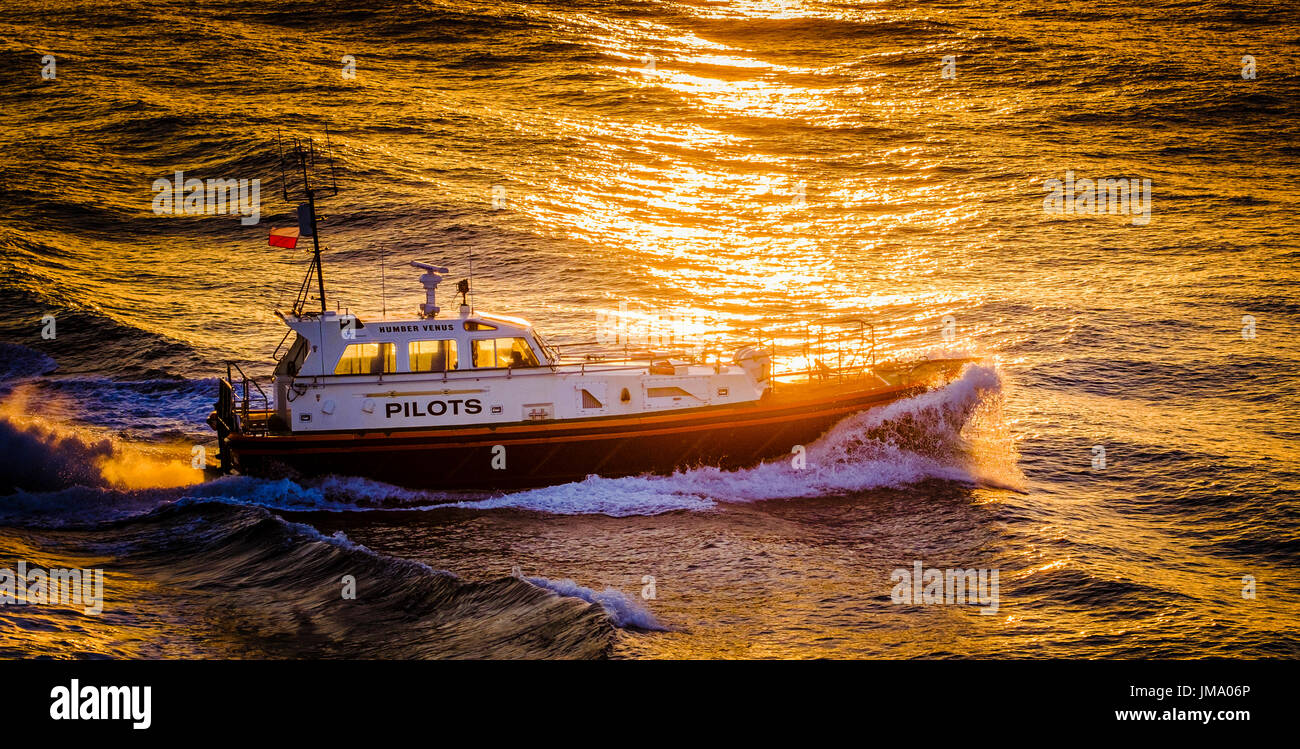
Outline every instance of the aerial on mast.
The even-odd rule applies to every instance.
[[[312,275],[316,277],[321,313],[326,312],[326,302],[316,209],[316,199],[338,195],[338,187],[331,140],[327,126],[323,148],[319,148],[313,138],[282,137],[277,132],[277,147],[281,174],[282,194],[286,202],[297,207],[300,234],[309,233],[313,241],[313,259],[294,306],[294,314],[300,314],[307,301]]]

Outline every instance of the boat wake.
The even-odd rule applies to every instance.
[[[1004,380],[994,365],[971,365],[949,386],[849,417],[800,452],[747,469],[730,471],[711,467],[696,467],[669,475],[617,478],[589,477],[585,481],[456,503],[457,507],[486,510],[508,508],[559,514],[651,515],[665,512],[709,510],[719,504],[846,494],[880,488],[897,488],[933,479],[1018,491],[1023,480],[1016,466],[1014,445],[1002,415]]]

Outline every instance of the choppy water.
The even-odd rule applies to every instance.
[[[101,566],[107,573],[105,614],[94,618],[60,606],[0,607],[0,654],[12,657],[545,657],[1100,657],[1297,656],[1300,537],[1297,452],[1300,225],[1294,215],[1300,159],[1299,10],[1291,3],[1100,2],[1047,8],[1035,3],[402,3],[148,2],[5,6],[0,24],[0,408],[0,565]],[[336,138],[341,196],[323,204],[331,298],[368,319],[418,304],[418,286],[396,265],[414,257],[466,269],[472,248],[479,308],[525,314],[558,341],[591,339],[597,315],[620,305],[680,309],[733,326],[864,312],[879,323],[884,356],[949,346],[987,357],[948,390],[847,421],[812,447],[806,472],[778,463],[732,474],[701,468],[669,477],[602,479],[506,495],[445,498],[338,476],[302,484],[232,477],[203,483],[188,464],[226,358],[263,373],[283,331],[270,310],[292,300],[307,256],[265,246],[268,227],[289,223],[276,191],[274,134],[318,135],[327,124]],[[200,178],[262,178],[264,220],[153,215],[151,183],[179,169]],[[968,606],[893,606],[889,573],[920,560],[928,567],[997,568],[1002,578],[996,616]],[[1046,215],[1043,182],[1078,177],[1151,179],[1151,223],[1120,215]],[[338,579],[357,577],[357,601],[339,601]],[[44,54],[56,56],[57,79],[41,79]],[[340,57],[355,56],[356,79],[342,79]],[[57,338],[41,338],[43,315],[56,316]],[[956,78],[942,77],[943,56],[956,55]],[[1256,578],[1257,598],[1242,598],[1244,575]],[[1242,79],[1242,56],[1255,58],[1256,78]],[[957,340],[940,335],[951,314]]]

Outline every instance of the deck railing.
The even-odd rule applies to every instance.
[[[773,361],[772,380],[805,377],[812,379],[846,379],[869,375],[876,365],[876,329],[873,323],[854,317],[843,317],[830,320],[807,323],[800,328],[738,328],[700,333],[654,346],[634,346],[627,342],[620,348],[601,341],[586,341],[547,345],[557,358],[556,365],[581,367],[584,372],[587,364],[614,365],[628,363],[629,368],[644,367],[646,362],[677,360],[697,364],[720,366],[724,363],[723,356],[746,346],[765,351]],[[780,370],[779,362],[801,359],[807,364],[804,368]]]
[[[252,378],[246,375],[236,362],[227,361],[227,376],[220,381],[217,409],[217,417],[230,432],[235,433],[254,434],[265,433],[267,429],[267,422],[265,418],[250,418],[255,413],[260,417],[270,410],[270,401],[262,387]]]

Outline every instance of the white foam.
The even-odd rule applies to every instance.
[[[592,475],[583,481],[519,492],[482,500],[455,502],[456,507],[485,510],[511,508],[558,514],[602,514],[618,517],[659,514],[679,510],[704,511],[715,506],[714,502],[705,496],[688,488],[678,488],[667,482],[665,477],[641,476],[612,479]]]
[[[278,510],[291,511],[342,511],[356,509],[351,501],[335,501],[327,498],[321,489],[302,485],[288,479],[274,480],[240,476],[225,476],[185,489],[182,499],[219,500],[228,500],[235,503],[250,504]]]
[[[555,582],[542,577],[525,577],[524,580],[536,586],[550,590],[562,596],[574,597],[602,606],[613,625],[620,628],[632,627],[645,630],[668,631],[647,608],[635,599],[614,588],[609,587],[600,592],[580,585],[571,579],[566,578]]]
[[[971,365],[949,386],[846,418],[813,444],[806,446],[806,467],[796,469],[791,458],[775,459],[752,468],[730,471],[709,467],[679,471],[671,475],[615,478],[590,477],[580,482],[513,493],[485,500],[461,502],[455,506],[476,509],[512,508],[559,514],[651,515],[680,510],[700,511],[714,508],[717,502],[748,502],[782,498],[800,498],[907,485],[930,479],[1014,486],[1014,478],[988,475],[961,432],[980,408],[999,397],[1003,380],[994,366]]]

